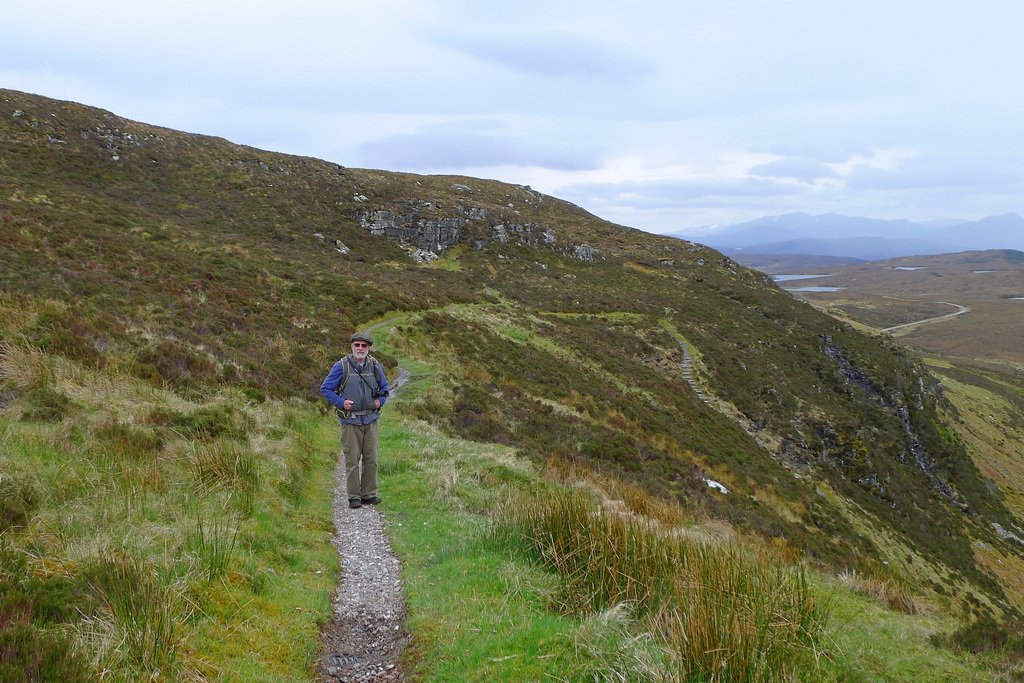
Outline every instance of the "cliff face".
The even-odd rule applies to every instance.
[[[124,364],[128,372],[187,391],[224,383],[242,387],[255,399],[292,394],[316,399],[316,389],[348,334],[372,321],[402,316],[389,347],[443,368],[435,391],[416,407],[424,418],[470,437],[512,443],[539,461],[578,463],[605,469],[751,531],[775,537],[821,562],[881,571],[912,556],[980,586],[992,606],[1002,599],[1001,589],[976,566],[970,545],[975,538],[1016,553],[1019,524],[990,492],[941,416],[946,407],[935,381],[905,350],[863,335],[791,298],[763,276],[704,246],[616,226],[527,187],[462,177],[426,176],[346,168],[323,161],[275,154],[128,121],[104,111],[3,90],[0,107],[0,289],[27,312],[24,330],[40,348],[87,365]],[[884,547],[867,531],[882,526]],[[927,581],[942,582],[943,572],[928,572]],[[685,367],[680,343],[693,355]]]

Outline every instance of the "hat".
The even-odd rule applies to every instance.
[[[373,341],[372,337],[368,334],[363,332],[356,332],[350,337],[350,342],[361,341],[366,341],[369,345],[373,346]]]

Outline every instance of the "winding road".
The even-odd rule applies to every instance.
[[[891,332],[895,330],[906,328],[919,325],[927,324],[949,319],[961,315],[970,311],[970,309],[962,305],[946,302],[935,302],[943,305],[956,306],[959,310],[953,313],[940,316],[902,324],[882,329],[881,332]]]

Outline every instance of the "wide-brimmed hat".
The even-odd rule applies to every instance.
[[[371,346],[373,345],[373,341],[372,337],[368,334],[363,332],[356,332],[350,337],[350,342],[361,341],[365,341]]]

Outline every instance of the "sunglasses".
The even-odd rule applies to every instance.
[[[352,346],[356,348],[368,348],[369,344],[362,342],[354,342],[353,341]]]

